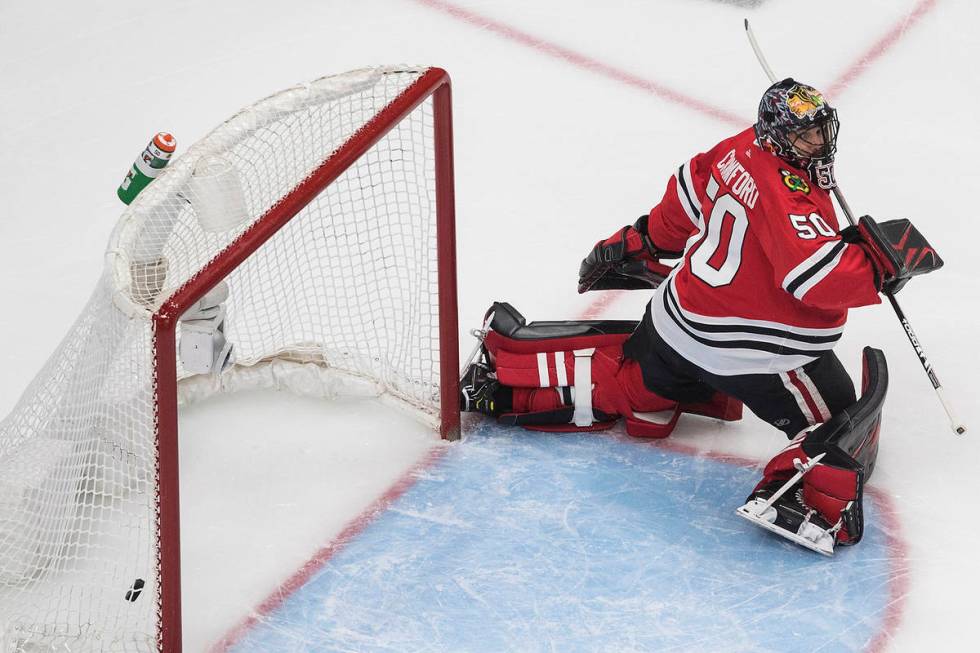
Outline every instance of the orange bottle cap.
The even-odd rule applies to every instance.
[[[176,140],[174,136],[165,132],[156,134],[153,140],[154,144],[161,150],[165,152],[172,153],[176,150]]]

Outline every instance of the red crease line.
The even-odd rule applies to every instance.
[[[623,296],[626,291],[617,290],[600,292],[581,313],[578,319],[587,320],[599,319],[609,306]]]
[[[889,552],[888,598],[881,628],[865,649],[868,653],[882,653],[887,649],[903,619],[906,599],[909,593],[908,548],[903,535],[898,511],[890,495],[876,487],[865,487],[865,493],[871,496],[878,506],[887,542],[886,546]]]
[[[224,653],[243,639],[247,633],[269,615],[283,605],[288,598],[306,583],[349,543],[361,533],[415,484],[420,474],[434,466],[448,451],[448,447],[437,445],[400,477],[398,481],[346,526],[342,532],[320,549],[297,571],[286,580],[245,618],[209,649],[209,653]]]

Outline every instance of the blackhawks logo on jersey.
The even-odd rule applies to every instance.
[[[798,84],[789,90],[786,101],[789,108],[796,117],[803,118],[808,118],[813,117],[819,108],[823,107],[825,103],[823,98],[820,92],[813,88],[802,84]]]
[[[782,176],[783,182],[791,191],[799,191],[805,194],[810,194],[810,188],[806,180],[799,176],[785,169],[779,169]]]

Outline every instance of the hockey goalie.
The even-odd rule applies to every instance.
[[[685,162],[669,180],[662,201],[635,222],[596,244],[580,266],[578,292],[612,289],[656,289],[640,321],[527,322],[510,304],[496,302],[487,313],[477,357],[461,378],[461,405],[509,424],[547,431],[601,430],[622,418],[630,436],[666,438],[683,412],[731,420],[741,419],[743,405],[792,439],[790,445],[768,462],[761,479],[737,514],[800,544],[829,556],[836,546],[859,543],[863,533],[862,491],[876,461],[882,406],[887,388],[887,367],[882,352],[866,347],[861,399],[833,349],[843,332],[849,309],[880,303],[879,292],[897,293],[912,276],[940,268],[942,261],[907,219],[879,223],[867,216],[841,232],[829,192],[835,185],[833,167],[839,123],[835,111],[816,89],[788,78],[771,86],[762,96],[756,124]]]

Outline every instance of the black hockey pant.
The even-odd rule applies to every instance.
[[[740,400],[757,416],[793,438],[812,425],[824,422],[856,401],[855,389],[852,381],[836,355],[831,350],[802,367],[784,373],[724,376],[713,374],[690,362],[665,343],[653,326],[647,313],[624,347],[624,355],[637,361],[641,367],[644,383],[649,390],[674,401],[695,403],[707,401],[716,390]]]

